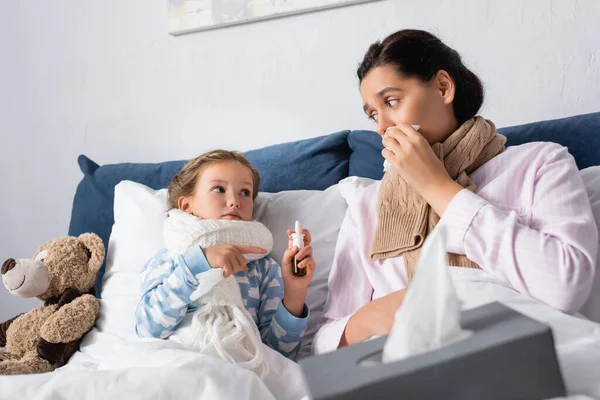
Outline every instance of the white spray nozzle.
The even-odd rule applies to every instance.
[[[296,220],[295,225],[295,231],[292,235],[292,246],[297,248],[298,251],[304,248],[304,239],[305,235],[301,233],[300,222]],[[306,275],[306,268],[299,268],[300,260],[297,260],[295,256],[293,259],[293,272],[294,276],[302,277]]]
[[[298,222],[297,220],[295,223],[295,231],[292,235],[292,245],[298,247],[298,249],[302,249],[304,246],[304,241],[303,243],[304,236],[305,235],[301,233],[299,220]]]

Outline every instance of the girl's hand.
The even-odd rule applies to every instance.
[[[313,276],[316,266],[313,256],[313,249],[311,245],[311,237],[310,232],[306,229],[301,229],[301,233],[304,234],[304,248],[299,251],[296,246],[292,247],[292,241],[291,236],[295,231],[289,229],[287,233],[289,238],[288,247],[283,256],[281,264],[282,272],[282,276],[284,283],[284,296],[283,303],[287,310],[293,315],[297,317],[301,317],[303,312],[307,288]],[[299,277],[293,275],[293,258],[300,261],[298,265],[299,268],[306,268],[307,272],[305,276]]]
[[[247,261],[243,254],[267,254],[266,250],[258,247],[250,246],[214,246],[212,247],[204,248],[203,251],[209,263],[212,268],[219,268],[223,269],[223,276],[226,278],[235,273],[247,270]]]
[[[396,126],[388,128],[382,141],[385,148],[381,151],[383,156],[393,166],[403,179],[426,200],[439,216],[443,214],[451,200],[463,188],[449,176],[442,162],[436,155],[425,138],[409,124],[401,123]]]

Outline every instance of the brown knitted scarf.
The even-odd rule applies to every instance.
[[[395,257],[403,253],[408,281],[412,281],[420,249],[426,237],[441,219],[424,199],[405,182],[397,172],[392,170],[384,175],[380,187],[378,205],[378,224],[370,252],[371,259],[375,260]],[[443,162],[450,177],[470,191],[475,191],[476,186],[468,175],[497,155],[504,151],[506,138],[497,133],[493,123],[481,117],[474,117],[463,124],[449,137],[442,143],[437,143],[432,146],[433,151]],[[448,253],[448,265],[472,268],[480,267],[463,255]]]

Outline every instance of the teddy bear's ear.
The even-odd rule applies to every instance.
[[[99,236],[93,233],[84,233],[78,237],[78,240],[87,248],[91,255],[88,265],[90,272],[97,272],[101,267],[104,260],[105,254],[105,248],[103,243]]]

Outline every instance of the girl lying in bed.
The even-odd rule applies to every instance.
[[[273,237],[265,226],[253,219],[253,202],[258,193],[259,173],[241,153],[217,150],[202,155],[187,163],[179,174],[175,176],[168,189],[168,216],[164,231],[167,248],[160,250],[143,268],[141,276],[143,294],[136,311],[136,331],[138,336],[165,339],[180,328],[186,314],[193,313],[192,334],[182,340],[204,353],[228,360],[263,375],[266,371],[266,362],[261,350],[262,342],[286,357],[294,359],[299,349],[302,336],[306,328],[309,311],[304,303],[307,289],[315,268],[310,233],[304,229],[304,248],[300,250],[292,246],[285,252],[280,266],[266,254],[272,248]],[[299,267],[308,270],[304,277],[293,276],[292,260],[301,260]]]

